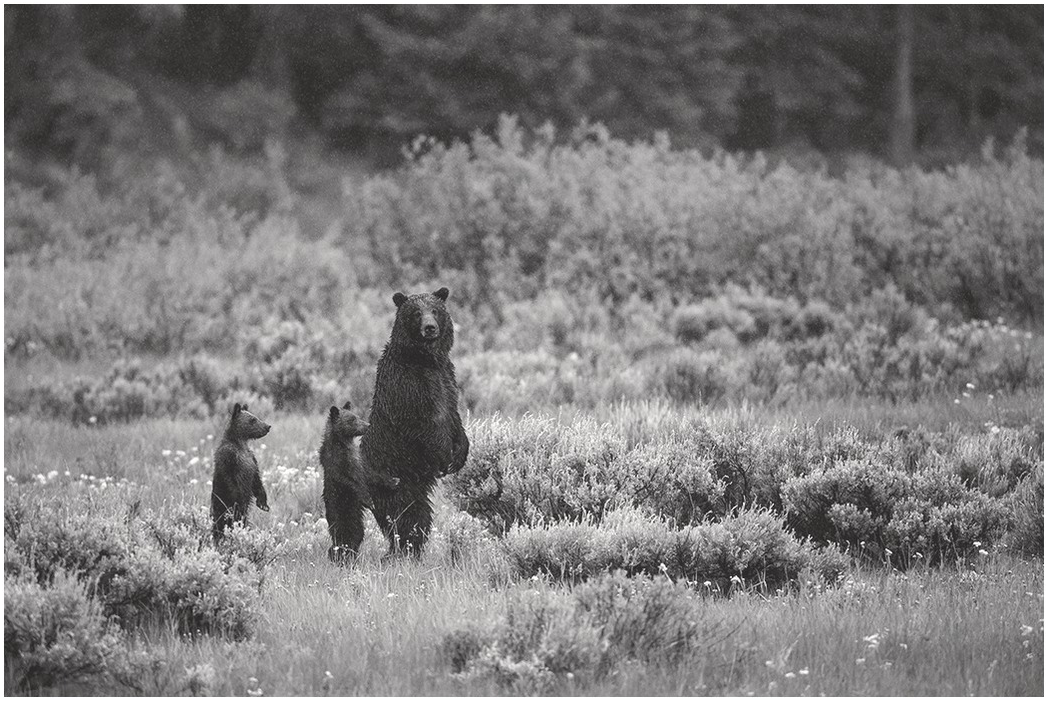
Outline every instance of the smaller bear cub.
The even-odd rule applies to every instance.
[[[346,553],[340,551],[347,546],[351,549],[358,546],[360,542],[354,543],[361,506],[374,510],[371,485],[394,488],[400,483],[400,479],[384,473],[375,473],[361,460],[359,448],[355,440],[366,433],[370,425],[354,413],[350,402],[346,402],[341,410],[334,405],[330,408],[319,453],[319,458],[323,473],[323,497],[325,505],[325,513],[332,542],[331,556],[334,561],[341,561]]]
[[[221,441],[214,454],[214,469],[211,498],[212,536],[216,543],[223,537],[225,530],[234,523],[247,525],[247,513],[253,496],[260,510],[269,511],[267,495],[263,486],[257,459],[247,444],[247,440],[258,439],[267,435],[271,427],[249,412],[247,405],[236,403],[233,407],[228,425]]]

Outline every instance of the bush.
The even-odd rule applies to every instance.
[[[508,117],[501,122],[494,138],[479,133],[471,143],[445,146],[428,141],[394,177],[380,176],[346,191],[345,245],[355,251],[366,241],[371,258],[388,280],[429,270],[462,270],[478,290],[503,289],[527,299],[530,290],[547,286],[578,293],[595,290],[599,298],[619,303],[635,294],[646,299],[702,299],[724,283],[755,284],[777,299],[824,300],[839,309],[865,298],[870,291],[893,285],[907,298],[927,307],[950,306],[966,318],[1004,317],[1037,324],[1043,302],[1043,161],[1027,157],[1022,137],[999,158],[989,152],[982,162],[933,171],[855,168],[839,180],[819,171],[805,172],[758,157],[744,160],[720,152],[708,157],[692,150],[672,150],[666,140],[626,144],[599,128],[579,130],[559,144],[547,133],[528,134]],[[765,310],[750,308],[744,315],[703,302],[680,315],[675,331],[688,341],[700,339],[713,323],[758,336]]]
[[[111,630],[99,603],[89,595],[85,584],[62,571],[46,586],[32,580],[5,576],[4,588],[5,666],[20,693],[39,692],[56,684],[89,682],[105,675],[117,654],[119,640]]]
[[[482,522],[466,513],[452,509],[445,517],[439,520],[429,541],[429,549],[436,550],[447,563],[453,567],[464,563],[491,544],[492,538]]]
[[[727,507],[726,491],[736,478],[736,474],[722,474],[710,447],[710,438],[702,425],[692,425],[630,448],[619,431],[582,416],[564,427],[552,419],[527,416],[515,421],[496,416],[471,425],[471,452],[465,468],[445,481],[456,506],[484,522],[494,533],[502,533],[515,524],[534,524],[586,517],[598,519],[616,506],[629,505],[685,523],[697,522],[710,513],[723,513]]]
[[[771,591],[792,582],[815,562],[815,549],[786,532],[783,520],[767,511],[744,511],[713,523],[707,523],[676,530],[661,520],[627,511],[611,515],[599,526],[592,523],[566,523],[540,527],[519,527],[506,534],[505,547],[517,575],[523,577],[545,574],[559,580],[585,580],[604,572],[621,570],[629,574],[665,575],[726,593],[744,585]],[[817,561],[828,581],[834,581],[847,562],[843,556],[825,555]]]
[[[442,653],[454,672],[473,678],[491,679],[516,693],[549,691],[553,684],[571,680],[590,681],[604,677],[624,662],[633,660],[658,664],[682,663],[702,647],[725,641],[718,622],[703,620],[691,590],[671,582],[607,574],[577,587],[567,596],[540,589],[522,590],[508,601],[505,614],[491,631],[481,632],[474,628],[457,630],[447,634],[442,642]]]
[[[146,624],[171,622],[179,633],[186,635],[211,634],[227,635],[237,641],[249,637],[258,619],[259,581],[256,569],[248,562],[238,558],[231,564],[214,550],[190,552],[180,549],[172,559],[156,551],[147,550],[137,554],[127,573],[115,576],[103,596],[105,608],[125,629],[133,630]]]
[[[964,486],[959,476],[941,466],[931,465],[914,474],[867,460],[848,460],[789,480],[783,485],[782,494],[788,522],[797,533],[820,542],[836,542],[905,568],[920,560],[932,564],[966,558],[975,554],[981,544],[989,545],[1000,540],[1006,530],[1006,510],[1004,502]]]
[[[517,526],[542,527],[566,520],[575,524],[550,537],[559,575],[575,576],[569,569],[583,560],[598,570],[604,567],[600,559],[577,552],[583,540],[572,530],[605,524],[609,514],[625,506],[684,528],[755,506],[782,514],[797,537],[843,546],[881,561],[887,549],[895,566],[910,566],[920,557],[935,563],[968,557],[980,548],[973,543],[997,544],[1010,528],[1013,494],[1043,467],[1038,431],[992,427],[985,434],[965,436],[951,430],[944,433],[905,429],[881,438],[865,438],[853,427],[825,431],[812,426],[750,426],[743,417],[712,421],[697,413],[660,413],[658,405],[624,405],[608,425],[583,416],[565,425],[554,419],[526,416],[516,420],[494,417],[471,424],[471,456],[463,470],[446,481],[451,501],[499,535]],[[634,567],[618,556],[619,567]]]
[[[674,351],[658,363],[654,378],[655,389],[676,401],[684,403],[706,404],[715,403],[736,388],[733,364],[725,355],[717,351],[698,352],[688,348],[682,348]]]
[[[167,523],[149,516],[139,528],[96,514],[72,514],[41,506],[37,513],[21,522],[14,544],[42,587],[67,574],[78,578],[98,601],[103,613],[129,631],[149,623],[170,624],[184,634],[213,633],[241,639],[250,635],[257,620],[261,578],[259,557],[254,565],[240,555],[247,548],[234,545],[219,553],[210,547],[204,522],[182,513]]]
[[[731,306],[726,298],[718,297],[696,304],[684,306],[678,309],[675,316],[674,325],[676,337],[686,343],[703,341],[711,332],[725,328],[743,343],[753,340],[757,334],[756,320],[747,311]]]
[[[987,393],[1043,386],[1043,341],[1013,324],[1040,325],[1044,164],[1013,147],[1003,157],[935,173],[856,170],[839,179],[752,159],[673,150],[664,142],[626,144],[596,127],[558,142],[547,133],[529,135],[507,120],[495,138],[418,150],[403,169],[346,185],[342,237],[311,237],[299,232],[284,152],[272,141],[263,157],[233,158],[217,150],[182,170],[165,163],[92,175],[55,169],[44,188],[14,180],[6,190],[5,351],[10,360],[106,361],[139,357],[133,376],[125,359],[89,378],[56,380],[54,373],[15,374],[5,393],[6,409],[80,420],[122,421],[144,416],[206,416],[234,390],[247,390],[291,411],[317,411],[342,387],[366,404],[375,363],[390,330],[390,289],[452,286],[459,335],[456,353],[464,402],[475,411],[520,413],[569,405],[592,407],[656,395],[684,404],[730,401],[775,402],[853,395],[901,400],[963,392],[968,383]],[[259,86],[234,86],[222,124],[246,104],[269,104]],[[244,132],[252,145],[285,117],[278,110]]]

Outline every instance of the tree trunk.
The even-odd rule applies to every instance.
[[[250,68],[250,73],[270,87],[283,88],[290,83],[287,59],[287,48],[285,40],[286,24],[289,20],[285,8],[275,5],[260,5],[251,9],[256,17],[258,42],[256,52]]]
[[[894,114],[891,139],[891,155],[895,166],[902,167],[909,164],[913,159],[915,135],[915,112],[913,94],[913,71],[912,61],[914,38],[914,22],[913,7],[909,5],[899,5],[896,12],[897,28],[896,55],[896,90]]]
[[[968,136],[970,140],[974,140],[981,131],[981,122],[978,103],[981,84],[978,73],[978,66],[973,53],[966,62],[967,76],[967,120]],[[966,9],[966,38],[972,46],[977,39],[978,25],[977,8],[968,5]]]

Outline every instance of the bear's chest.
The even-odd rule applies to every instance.
[[[399,400],[401,412],[421,421],[443,422],[448,419],[449,412],[455,401],[453,388],[439,371],[427,368],[411,367],[403,378]]]

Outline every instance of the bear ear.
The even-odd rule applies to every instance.
[[[407,300],[407,296],[400,292],[396,292],[392,297],[393,301],[397,308],[398,308]]]
[[[248,405],[245,403],[241,405],[241,410],[245,412],[248,411]]]
[[[442,301],[446,301],[450,293],[448,287],[442,287],[432,294],[436,297]]]
[[[232,415],[235,417],[240,413],[243,407],[238,403],[235,403],[232,409]]]
[[[329,410],[329,416],[330,420],[336,420],[339,415],[339,408],[336,406],[331,406]]]
[[[346,401],[343,406],[342,408],[345,410],[351,410],[352,406],[350,401]]]

